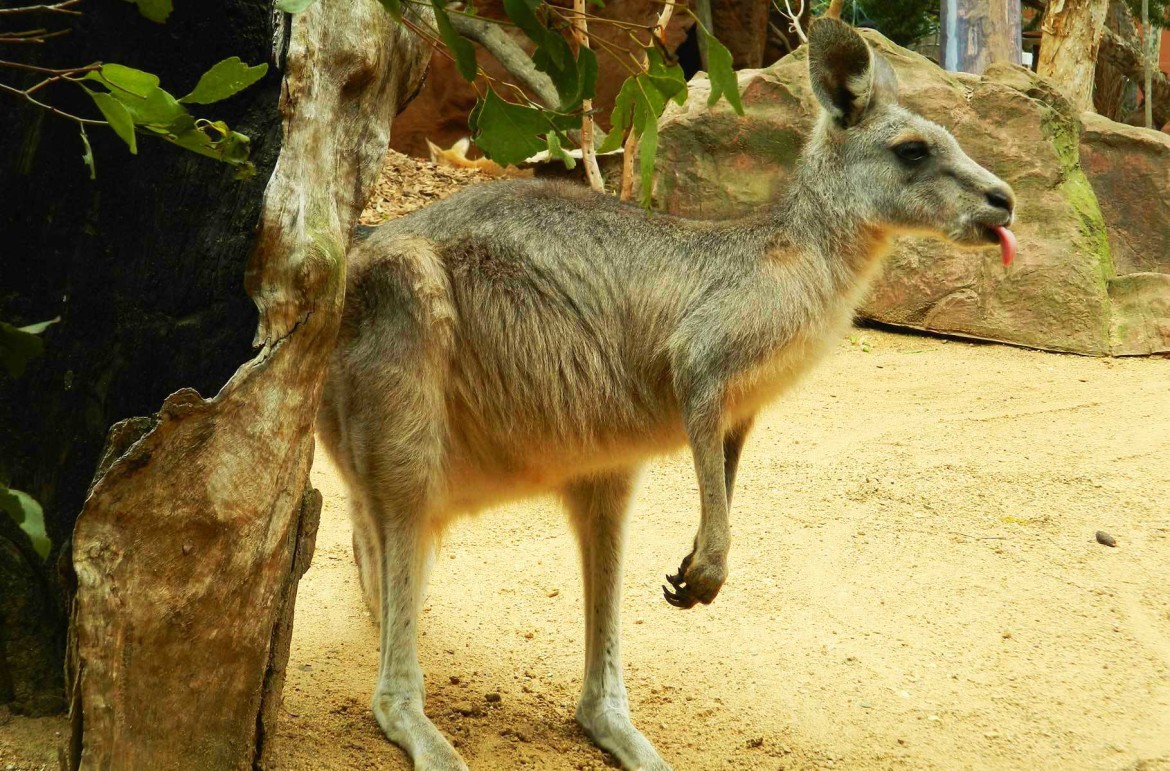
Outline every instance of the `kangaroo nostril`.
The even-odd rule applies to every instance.
[[[1013,209],[1013,202],[1009,194],[999,191],[988,191],[986,194],[986,200],[992,206],[1003,210],[1010,214]]]

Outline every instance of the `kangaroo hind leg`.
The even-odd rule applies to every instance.
[[[450,743],[424,713],[423,674],[417,658],[417,629],[436,517],[443,503],[447,422],[444,391],[450,350],[451,310],[445,276],[428,244],[415,239],[380,245],[380,258],[358,268],[348,287],[346,316],[340,338],[347,350],[346,369],[350,407],[347,423],[354,451],[354,473],[359,489],[363,528],[355,528],[355,542],[365,566],[362,575],[367,600],[379,604],[381,656],[379,674],[372,700],[373,713],[388,738],[407,752],[416,771],[466,771],[466,765]]]
[[[627,513],[635,476],[634,471],[623,471],[574,481],[564,491],[564,499],[579,543],[583,573],[586,626],[586,662],[583,688],[576,714],[577,720],[595,743],[615,756],[628,771],[669,771],[669,767],[646,738],[632,725],[620,656],[620,603],[624,538]]]

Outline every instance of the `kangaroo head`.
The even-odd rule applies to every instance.
[[[848,178],[836,187],[863,208],[865,218],[895,233],[913,233],[933,235],[967,247],[1000,243],[1006,264],[1014,253],[1014,236],[1006,229],[1013,219],[1014,195],[1010,186],[969,158],[946,129],[898,105],[897,77],[889,64],[850,26],[834,19],[820,18],[811,27],[809,34],[809,74],[813,92],[824,110],[810,144],[810,155],[834,158],[836,162],[822,167],[828,174],[838,170]]]

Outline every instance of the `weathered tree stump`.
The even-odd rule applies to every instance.
[[[280,104],[284,123],[281,153],[267,186],[246,283],[261,315],[254,342],[262,349],[210,400],[187,388],[168,396],[153,426],[110,463],[94,485],[73,534],[73,560],[77,575],[70,685],[75,725],[72,767],[111,769],[238,769],[264,766],[264,741],[280,701],[297,580],[310,559],[320,497],[306,488],[313,452],[313,422],[343,300],[346,247],[388,145],[391,118],[418,88],[430,52],[423,43],[391,20],[375,0],[321,0],[301,16],[278,18],[277,40],[285,39],[279,25],[291,23]]]

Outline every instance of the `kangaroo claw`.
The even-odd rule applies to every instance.
[[[721,561],[713,564],[695,564],[693,551],[684,558],[677,573],[673,575],[666,575],[666,579],[673,588],[673,591],[665,585],[662,587],[665,600],[672,606],[683,609],[689,609],[700,603],[708,604],[714,600],[726,577],[725,563]]]
[[[693,607],[701,600],[693,595],[686,583],[686,577],[693,560],[694,551],[684,558],[677,573],[673,575],[666,575],[666,580],[673,586],[674,591],[663,585],[664,598],[672,606],[683,609],[688,609]]]

